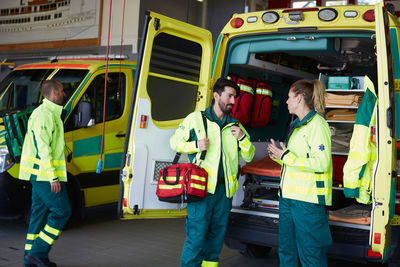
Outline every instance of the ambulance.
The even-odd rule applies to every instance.
[[[261,81],[269,86],[270,108],[260,108],[248,112],[263,114],[268,111],[268,123],[262,126],[245,125],[256,148],[255,162],[268,156],[266,148],[270,138],[285,141],[290,122],[294,119],[288,112],[286,102],[290,85],[298,79],[320,79],[328,88],[328,92],[347,97],[351,93],[361,100],[364,93],[364,81],[371,80],[378,97],[376,117],[377,124],[373,134],[376,144],[377,159],[374,165],[370,190],[372,204],[363,206],[370,220],[366,225],[353,222],[330,221],[333,243],[328,252],[328,256],[355,262],[386,262],[399,267],[399,217],[395,214],[397,173],[396,166],[397,114],[396,102],[400,95],[400,60],[399,56],[400,24],[391,7],[378,2],[376,6],[340,6],[293,9],[279,9],[233,15],[218,37],[213,51],[212,37],[209,31],[151,12],[146,13],[144,28],[131,104],[121,170],[121,189],[118,209],[121,219],[158,218],[171,218],[185,216],[185,204],[160,202],[155,193],[160,169],[171,164],[175,153],[169,146],[169,140],[182,120],[191,112],[204,109],[212,103],[212,86],[219,77],[239,77],[247,81]],[[229,247],[249,256],[266,256],[272,247],[278,247],[279,204],[277,193],[279,185],[279,177],[252,177],[258,180],[259,191],[251,200],[251,205],[244,205],[249,192],[248,175],[243,173],[238,182],[242,185],[235,195],[225,241]],[[326,119],[331,127],[350,128],[350,138],[358,106],[326,106],[327,111],[336,110],[349,112],[353,119]],[[331,212],[352,205],[358,205],[354,199],[346,199],[343,192],[343,184],[334,183]],[[349,150],[349,139],[342,139],[343,149],[332,148],[332,156],[341,156],[346,160]],[[337,180],[342,172],[342,168],[336,168],[333,179]],[[243,171],[246,162],[240,162]],[[181,162],[187,162],[187,158],[181,158]]]
[[[65,148],[68,177],[67,187],[75,219],[83,216],[86,208],[117,203],[119,194],[119,173],[129,112],[129,101],[131,97],[136,66],[135,62],[115,60],[108,61],[106,100],[104,97],[106,62],[103,57],[93,56],[78,60],[76,56],[68,59],[22,65],[17,67],[4,78],[0,84],[0,116],[35,107],[41,103],[40,84],[43,80],[56,79],[63,84],[66,95],[64,107],[65,111],[64,121],[65,141]],[[1,120],[0,143],[0,218],[11,219],[30,215],[31,188],[30,183],[18,179],[19,163],[11,158],[5,139],[4,124]],[[98,161],[102,158],[102,167],[100,173],[96,173]],[[105,118],[103,135],[103,114]],[[102,139],[104,144],[102,149]]]

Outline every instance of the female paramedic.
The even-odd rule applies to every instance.
[[[320,114],[324,114],[324,104],[325,86],[318,80],[311,81],[299,80],[290,87],[287,102],[289,113],[298,116],[290,125],[287,147],[281,142],[279,148],[272,138],[268,148],[269,156],[282,165],[280,187],[279,192],[280,196],[279,213],[279,250],[280,266],[299,266],[299,260],[303,267],[314,266],[327,266],[326,252],[332,241],[328,220],[329,215],[326,209],[326,205],[331,205],[332,199],[332,170],[331,147],[331,135],[328,124]]]

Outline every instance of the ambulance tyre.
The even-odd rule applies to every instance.
[[[240,252],[243,256],[251,258],[267,258],[272,248],[267,246],[263,246],[252,244],[246,244],[245,249],[245,250]]]

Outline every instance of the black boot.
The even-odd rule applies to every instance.
[[[27,254],[24,258],[32,264],[31,266],[44,267],[54,267],[58,266],[53,262],[49,262],[51,261],[47,258],[42,258],[36,257],[30,254]]]

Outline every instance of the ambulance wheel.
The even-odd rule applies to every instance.
[[[267,246],[263,246],[252,244],[246,244],[245,249],[245,250],[240,252],[243,256],[251,258],[264,258],[268,257],[269,253],[270,252],[272,248]]]

